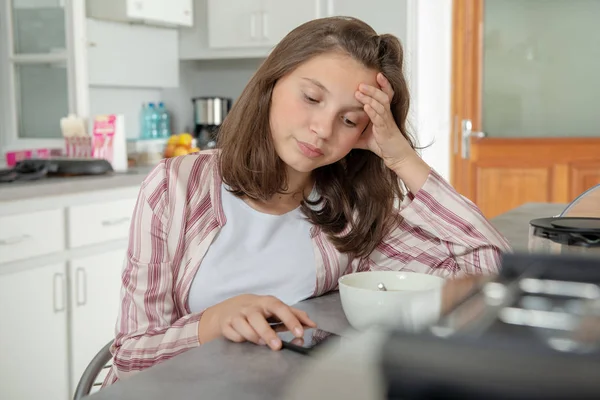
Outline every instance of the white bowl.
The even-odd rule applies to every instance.
[[[445,280],[440,277],[420,273],[388,271],[367,271],[342,276],[338,281],[342,307],[351,326],[358,330],[364,330],[375,326],[387,328],[398,328],[413,332],[418,331],[435,322],[439,318],[441,307],[441,293]],[[378,283],[383,283],[388,291],[378,290]]]

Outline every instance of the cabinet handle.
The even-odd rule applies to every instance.
[[[256,14],[258,13],[253,12],[250,16],[250,33],[251,39],[256,39]]]
[[[26,240],[31,238],[31,236],[27,234],[23,235],[17,236],[7,238],[7,239],[0,240],[0,246],[12,245],[20,243]]]
[[[103,220],[102,223],[103,226],[108,227],[118,225],[120,225],[124,223],[129,222],[130,218],[131,217],[123,217],[123,218],[108,220]]]
[[[85,269],[79,266],[76,270],[76,306],[84,306],[87,302],[87,279]]]
[[[53,309],[55,313],[63,312],[65,309],[66,297],[64,279],[64,275],[61,273],[55,273],[53,277]]]
[[[262,38],[264,39],[268,39],[268,13],[264,12],[261,12],[262,20]]]

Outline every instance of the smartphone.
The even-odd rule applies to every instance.
[[[334,333],[325,331],[321,329],[305,327],[304,330],[304,335],[302,338],[298,338],[292,333],[284,327],[281,329],[275,329],[282,342],[282,347],[308,356],[314,350],[326,343],[330,343],[339,344],[340,336]]]

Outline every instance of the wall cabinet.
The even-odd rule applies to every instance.
[[[376,31],[380,34],[389,33],[396,36],[405,44],[407,37],[407,27],[409,24],[409,16],[408,9],[410,0],[369,0],[367,4],[361,0],[327,0],[326,4],[327,6],[326,15],[330,16],[337,15],[349,16],[358,18],[370,25]]]
[[[287,0],[233,0],[226,2],[215,0],[208,0],[208,31],[209,47],[214,48],[270,47],[275,45],[290,31],[300,24],[319,17],[318,1],[312,0],[305,1]]]
[[[335,15],[352,16],[363,20],[369,24],[379,33],[390,33],[396,35],[405,44],[407,40],[410,21],[409,13],[410,5],[415,0],[372,0],[367,4],[358,0],[231,0],[226,2],[218,0],[194,0],[195,17],[193,28],[181,28],[179,32],[179,53],[180,59],[260,58],[267,56],[273,47],[289,32],[303,23],[313,19]]]
[[[88,16],[99,19],[103,19],[122,22],[141,22],[152,25],[181,26],[191,26],[193,22],[193,4],[192,0],[171,0],[167,1],[163,0],[87,0],[87,12]]]
[[[177,30],[140,25],[129,25],[117,22],[105,21],[88,18],[86,22],[88,41],[87,56],[88,84],[93,86],[166,88],[179,86],[179,72],[178,37]]]

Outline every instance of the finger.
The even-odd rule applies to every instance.
[[[308,314],[305,311],[301,310],[291,307],[290,309],[295,315],[303,326],[315,328],[317,324],[309,318]]]
[[[358,91],[368,96],[373,98],[379,102],[386,107],[389,107],[390,102],[390,98],[381,88],[377,88],[371,85],[361,84]]]
[[[385,127],[385,121],[382,115],[379,113],[368,104],[364,105],[364,109],[367,114],[372,122],[374,127]]]
[[[240,343],[245,341],[244,337],[237,332],[232,326],[228,324],[223,328],[222,333],[224,337],[234,342]]]
[[[365,105],[369,105],[375,110],[379,113],[383,115],[386,111],[386,107],[378,101],[378,100],[371,96],[363,93],[359,91],[356,92],[356,97],[359,101]]]
[[[248,321],[254,330],[260,337],[262,341],[274,350],[277,350],[281,348],[281,341],[276,333],[266,320],[264,316],[258,312],[254,312],[248,316]]]
[[[279,300],[275,298],[271,298],[266,302],[265,307],[265,312],[269,314],[274,315],[297,337],[303,337],[303,331],[302,324],[291,310],[291,308]]]
[[[392,98],[393,100],[394,93],[393,89],[389,81],[382,73],[378,73],[377,77],[377,81],[380,86],[382,91],[387,95],[391,104]]]
[[[252,327],[245,318],[241,317],[234,319],[231,323],[231,327],[246,340],[254,343],[259,344],[260,337],[256,331]]]

